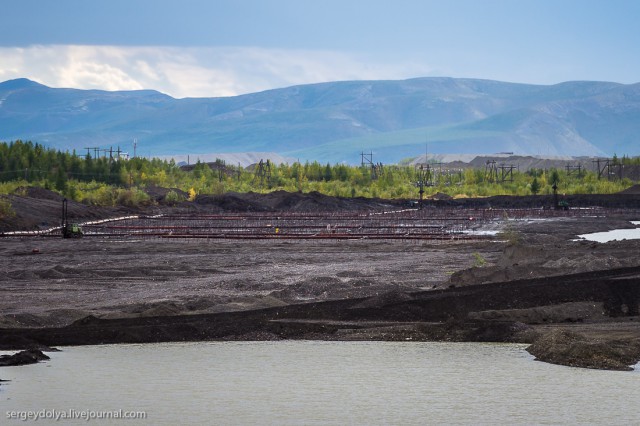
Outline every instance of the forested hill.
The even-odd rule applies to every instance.
[[[374,152],[374,160],[387,164],[425,153],[425,144],[432,153],[480,153],[511,152],[523,155],[640,155],[640,84],[628,85],[603,82],[569,82],[549,86],[518,84],[484,80],[441,78],[419,78],[400,81],[353,81],[304,85],[226,98],[198,98],[176,99],[152,90],[111,92],[105,91],[50,88],[26,79],[11,80],[0,84],[0,141],[30,140],[52,148],[82,152],[86,147],[119,148],[133,153],[133,139],[138,141],[138,155],[155,155],[260,151],[271,152],[305,161],[360,163],[361,151]]]

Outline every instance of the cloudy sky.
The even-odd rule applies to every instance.
[[[572,80],[595,80],[628,83],[640,83],[640,0],[247,0],[22,0],[3,2],[0,18],[0,81],[25,77],[53,87],[95,88],[109,90],[154,89],[178,98],[228,96],[300,84],[339,80],[398,79],[427,76],[467,77],[536,84],[552,84]]]

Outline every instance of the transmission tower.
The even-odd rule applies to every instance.
[[[485,180],[488,182],[492,183],[496,183],[498,180],[498,171],[495,160],[487,160],[486,164],[485,165]]]
[[[266,160],[266,162],[261,159],[256,168],[253,182],[255,183],[259,181],[259,185],[262,187],[266,181],[269,186],[271,179],[271,164],[270,160]]]

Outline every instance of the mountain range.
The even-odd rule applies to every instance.
[[[429,77],[395,81],[347,81],[302,85],[231,97],[177,99],[153,90],[129,91],[110,91],[51,88],[27,79],[8,80],[0,84],[0,141],[28,140],[65,151],[89,152],[88,147],[118,148],[133,154],[133,140],[137,141],[138,155],[155,156],[220,153],[273,152],[289,158],[324,162],[358,164],[362,153],[372,153],[374,162],[391,163],[426,153],[465,153],[484,154],[510,152],[521,155],[561,156],[603,156],[640,155],[640,83],[628,85],[608,82],[573,81],[552,85],[532,85],[484,80]]]

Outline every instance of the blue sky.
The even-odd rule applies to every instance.
[[[24,76],[54,87],[98,88],[108,90],[155,89],[176,97],[228,96],[299,84],[338,80],[395,79],[429,76],[467,77],[536,84],[552,84],[572,80],[595,80],[628,83],[640,82],[640,0],[326,0],[322,1],[288,0],[55,0],[4,1],[0,22],[0,81]]]

